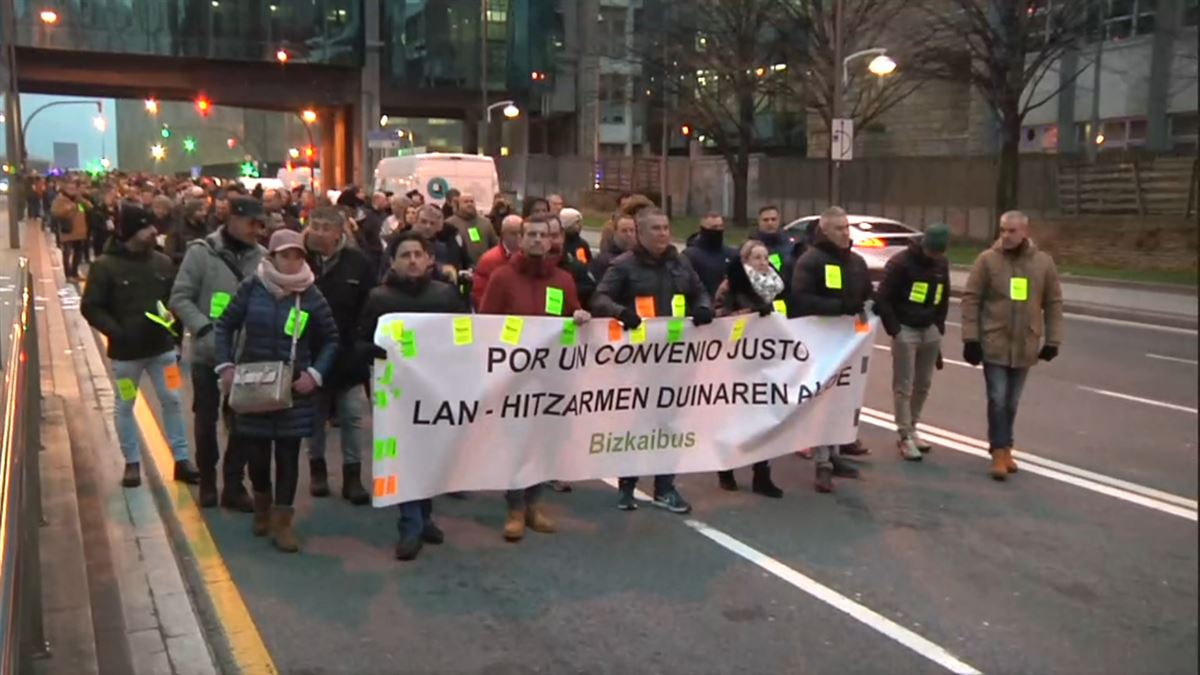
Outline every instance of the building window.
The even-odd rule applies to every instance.
[[[626,49],[626,9],[618,7],[602,7],[599,14],[598,28],[600,32],[600,54],[614,58],[623,58],[627,56]]]
[[[1105,40],[1119,40],[1141,34],[1145,34],[1153,32],[1155,24],[1155,0],[1108,0],[1103,22]]]
[[[1200,144],[1200,113],[1192,112],[1169,115],[1170,136],[1172,147],[1176,150],[1195,150]]]

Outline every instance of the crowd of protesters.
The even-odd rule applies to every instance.
[[[140,444],[132,410],[144,372],[155,387],[175,463],[174,480],[197,484],[199,505],[252,512],[254,535],[269,536],[282,552],[301,549],[292,521],[303,447],[307,452],[311,495],[331,494],[325,448],[329,425],[336,424],[341,437],[341,495],[353,504],[369,504],[362,458],[371,441],[369,393],[372,360],[387,354],[373,342],[378,319],[388,313],[468,313],[570,317],[582,325],[594,316],[613,318],[632,331],[646,318],[681,312],[699,326],[735,314],[878,317],[891,342],[898,455],[919,462],[931,448],[919,437],[918,424],[936,369],[940,369],[950,290],[947,227],[935,224],[890,260],[878,288],[873,287],[864,261],[854,250],[847,213],[832,206],[798,239],[782,230],[778,208],[762,207],[753,232],[739,249],[726,244],[723,216],[710,212],[681,251],[673,244],[670,218],[642,195],[622,195],[594,249],[582,235],[583,215],[557,195],[526,198],[519,213],[500,195],[482,210],[476,196],[451,190],[442,205],[428,204],[418,191],[398,196],[347,186],[334,202],[309,190],[250,189],[236,182],[112,174],[98,180],[72,175],[35,184],[27,209],[60,241],[67,278],[80,281],[83,264],[90,261],[81,309],[88,322],[106,337],[118,395],[116,425],[126,463],[123,485],[136,488],[141,483]],[[1037,361],[1054,359],[1062,340],[1062,300],[1053,261],[1028,238],[1028,218],[1015,210],[1001,216],[1001,238],[976,261],[963,296],[963,360],[985,368],[992,478],[1003,480],[1018,470],[1012,454],[1014,417],[1026,373]],[[265,412],[238,407],[229,397],[239,363],[286,363],[286,407]],[[544,484],[507,491],[503,538],[514,543],[531,531],[552,534],[557,526],[541,506]],[[396,558],[409,560],[446,537],[433,520],[432,500],[401,504]],[[802,449],[814,462],[816,491],[833,492],[833,479],[859,476],[848,457],[870,452],[857,443]],[[654,476],[652,504],[680,515],[691,511],[671,475]],[[180,345],[185,342],[192,389],[196,465],[190,459],[183,412]],[[772,499],[784,496],[765,461],[753,465],[751,491]],[[637,476],[620,478],[616,507],[632,512]],[[720,489],[738,490],[733,470],[716,475]],[[571,485],[553,481],[548,487],[567,493]],[[228,438],[220,451],[222,419]]]

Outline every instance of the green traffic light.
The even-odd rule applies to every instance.
[[[171,133],[169,129],[165,125],[160,131],[161,137],[165,139],[170,137]]]
[[[184,139],[183,144],[185,151],[190,153],[195,151],[196,147],[196,143],[194,139],[189,137]]]

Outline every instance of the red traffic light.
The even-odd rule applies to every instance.
[[[547,79],[547,75],[545,72],[537,71],[532,71],[531,75],[531,79],[535,81],[544,81]]]
[[[230,150],[236,148],[237,144],[237,140],[233,137],[227,138],[227,146]]]
[[[287,51],[283,49],[279,49],[276,53],[276,58],[278,62],[282,64],[287,62],[289,58],[289,55]]]
[[[305,158],[310,159],[315,156],[315,151],[314,147],[310,145],[304,148],[304,154]]]
[[[690,136],[692,132],[691,126],[687,124],[683,124],[680,128],[682,135],[686,136]]]
[[[202,116],[207,117],[211,108],[211,104],[206,97],[201,97],[195,100],[195,105],[197,112]]]

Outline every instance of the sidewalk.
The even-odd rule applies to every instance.
[[[1198,303],[1196,290],[1184,288],[1176,289],[1146,284],[1087,279],[1075,281],[1065,277],[1061,282],[1064,296],[1064,308],[1067,313],[1136,322],[1177,328],[1198,329]],[[951,285],[955,296],[960,295],[969,275],[969,268],[955,266],[951,272]],[[599,231],[585,229],[583,233],[591,245],[597,246],[600,235]],[[682,251],[685,243],[676,240],[675,245]]]
[[[118,447],[112,414],[112,394],[107,371],[95,373],[88,365],[90,352],[96,356],[96,345],[79,312],[79,292],[65,281],[59,252],[35,226],[24,229],[24,254],[31,259],[39,333],[41,377],[46,412],[43,420],[44,456],[41,475],[47,524],[41,542],[46,637],[52,650],[49,658],[36,662],[35,673],[130,673],[136,675],[216,675],[217,662],[190,591],[156,495],[163,483],[149,458],[143,458],[144,484],[129,491],[118,486],[124,463]],[[5,215],[0,213],[0,231],[7,226]]]

